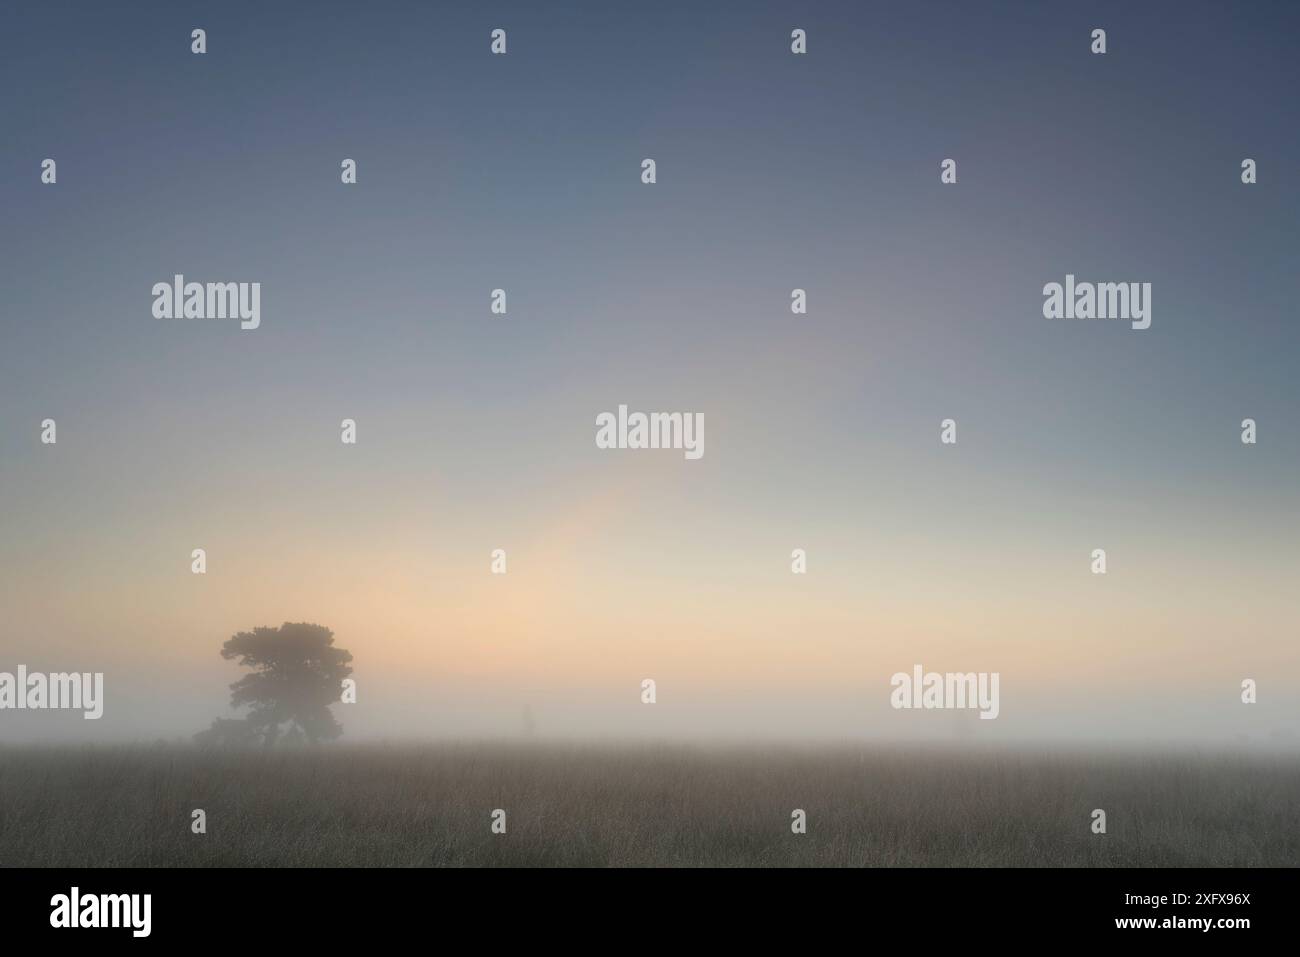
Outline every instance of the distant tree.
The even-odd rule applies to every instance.
[[[333,647],[334,635],[329,629],[315,624],[286,622],[278,628],[262,627],[236,634],[223,645],[221,656],[254,670],[231,685],[231,705],[235,708],[251,708],[245,719],[250,734],[268,747],[276,743],[282,725],[289,724],[289,737],[314,743],[339,737],[343,730],[330,711],[330,706],[340,699],[343,680],[351,674],[352,655],[344,649]]]
[[[243,748],[254,744],[256,736],[245,719],[225,719],[217,717],[209,728],[194,735],[193,740],[200,747],[205,749],[218,748]]]

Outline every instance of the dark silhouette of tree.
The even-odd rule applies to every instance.
[[[200,747],[205,749],[218,748],[243,748],[255,743],[255,736],[246,719],[225,719],[217,717],[209,728],[194,735],[193,740]]]
[[[279,737],[281,726],[287,723],[290,739],[304,737],[310,744],[341,736],[342,728],[330,711],[330,705],[340,700],[343,680],[351,674],[352,655],[344,649],[333,647],[334,635],[329,629],[315,624],[286,622],[278,628],[259,627],[250,632],[240,632],[225,642],[220,655],[254,671],[231,685],[231,704],[233,708],[251,707],[246,720],[251,737],[260,736],[265,747],[273,745]]]

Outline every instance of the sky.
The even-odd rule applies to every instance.
[[[20,2],[0,12],[0,282],[0,668],[105,673],[105,716],[0,711],[0,742],[102,741],[187,736],[223,714],[238,669],[218,654],[233,633],[295,620],[322,623],[353,653],[359,701],[334,708],[349,740],[498,736],[790,739],[1295,742],[1300,733],[1300,421],[1296,171],[1300,9],[1284,3],[656,3],[256,4]],[[891,709],[890,675],[924,669],[1001,675],[1000,717]],[[1066,278],[1152,283],[1152,326],[1043,318],[1043,287]],[[261,282],[261,325],[154,318],[151,287],[173,278]],[[618,408],[702,413],[706,453],[597,448],[595,417]],[[490,314],[492,289],[508,291],[507,315]],[[507,55],[490,54],[492,29],[507,30]],[[789,52],[793,28],[807,30],[807,54]],[[793,288],[807,290],[808,314],[791,314]],[[1258,704],[1240,703],[1244,678],[1258,681]],[[191,549],[206,549],[207,574],[191,574]],[[207,53],[191,54],[191,29],[206,29]],[[943,419],[957,421],[957,444],[939,442]],[[1240,442],[1245,417],[1259,423],[1256,445]],[[1107,53],[1089,52],[1095,27],[1107,30]],[[57,421],[57,444],[39,441],[44,418]],[[791,574],[794,548],[807,550],[807,574]],[[1107,574],[1091,574],[1094,548],[1107,550]],[[340,183],[343,159],[357,161],[357,183]],[[1245,157],[1257,161],[1258,183],[1240,182]],[[357,422],[356,444],[339,441],[343,418]],[[40,182],[44,158],[57,160],[57,183]],[[957,160],[957,183],[940,183],[945,158]],[[656,160],[657,182],[641,183],[642,159]],[[490,573],[496,548],[507,551],[507,574]]]

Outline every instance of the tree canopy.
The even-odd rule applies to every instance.
[[[224,659],[234,660],[253,671],[231,685],[231,705],[235,708],[250,707],[246,720],[250,732],[268,746],[274,744],[286,723],[291,736],[302,736],[311,743],[335,739],[341,735],[342,729],[329,707],[340,699],[343,681],[351,674],[352,655],[344,649],[334,647],[334,634],[327,628],[316,624],[287,622],[277,628],[263,627],[236,634],[224,643],[221,654]]]

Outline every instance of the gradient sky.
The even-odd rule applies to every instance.
[[[223,713],[236,669],[217,654],[232,633],[288,620],[325,623],[354,655],[360,703],[335,709],[350,738],[515,734],[528,708],[540,734],[863,738],[1258,739],[1300,730],[1300,395],[1297,303],[1300,11],[1294,4],[538,3],[213,4],[18,2],[0,14],[0,194],[5,250],[0,269],[0,669],[105,671],[108,701],[100,723],[65,714],[0,714],[0,741],[188,735]],[[891,711],[888,677],[919,663],[932,670],[1001,672],[1001,718]],[[618,406],[705,414],[705,457],[596,449],[594,416]],[[178,272],[193,280],[262,282],[262,325],[153,319],[150,286]],[[1153,326],[1044,320],[1041,288],[1065,277],[1153,284]],[[1243,677],[1259,680],[1260,704],[1237,703]],[[509,55],[488,54],[492,28],[508,29]],[[508,317],[488,314],[492,288],[508,290]],[[809,315],[790,315],[791,288],[808,290]],[[940,446],[939,421],[957,419],[959,444]],[[508,550],[509,574],[489,575],[491,549]],[[809,550],[809,575],[789,574],[794,547]],[[1091,28],[1108,29],[1109,53],[1089,53]],[[1107,549],[1109,575],[1089,574],[1090,551]],[[1259,421],[1259,445],[1240,444],[1242,418]],[[808,30],[809,54],[789,54],[792,28]],[[642,678],[658,681],[659,704],[638,703]],[[358,161],[358,185],[339,184],[342,158]],[[1259,162],[1259,184],[1239,183],[1243,157]],[[958,185],[939,184],[943,158],[958,160]],[[58,445],[39,444],[43,418],[58,420]],[[192,548],[207,549],[208,575],[190,574]],[[58,185],[38,181],[43,158],[58,160]],[[208,54],[190,54],[192,28],[208,30]],[[357,420],[358,444],[340,444],[339,421]],[[658,184],[640,184],[642,158],[657,159]]]

